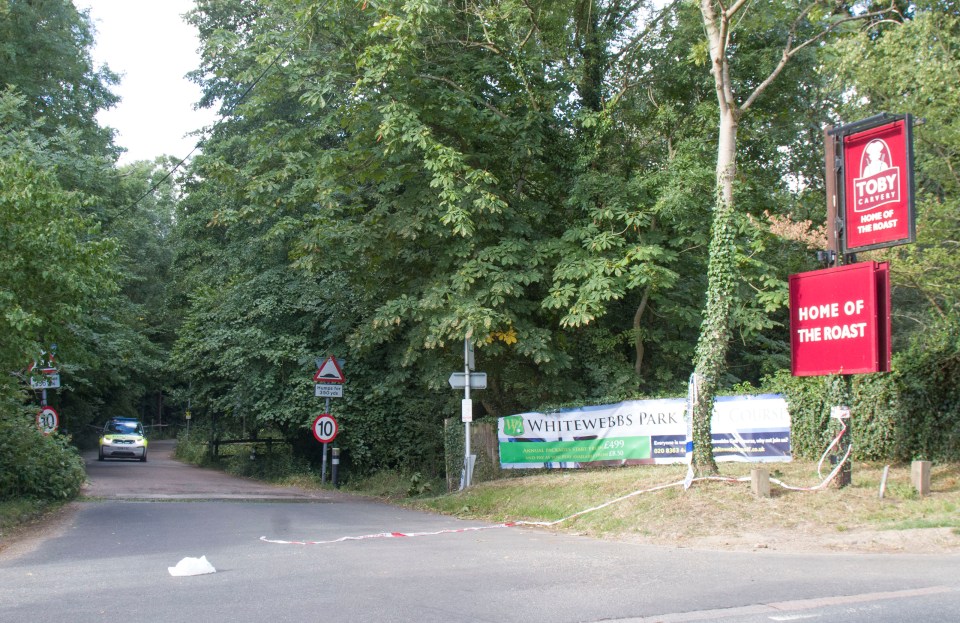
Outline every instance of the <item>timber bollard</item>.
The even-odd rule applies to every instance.
[[[918,493],[922,496],[928,495],[930,491],[931,477],[931,467],[932,463],[929,461],[913,461],[911,465],[911,481]]]
[[[754,494],[759,497],[767,498],[771,497],[771,489],[768,469],[754,468],[751,471],[751,487]]]
[[[331,477],[334,488],[339,488],[338,475],[338,471],[340,459],[340,449],[336,447],[332,449],[332,472]]]

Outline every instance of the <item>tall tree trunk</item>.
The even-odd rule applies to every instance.
[[[733,186],[737,171],[737,133],[741,117],[781,73],[787,64],[799,51],[822,40],[844,23],[881,18],[896,10],[895,0],[887,7],[836,17],[824,23],[821,30],[812,32],[805,40],[797,41],[798,30],[810,17],[821,1],[815,0],[799,3],[792,23],[789,27],[780,56],[771,72],[739,104],[731,81],[728,48],[734,18],[745,13],[752,4],[744,0],[732,0],[728,3],[711,0],[700,0],[700,8],[707,39],[719,110],[718,149],[716,173],[716,202],[713,218],[709,255],[707,296],[703,322],[696,350],[694,368],[698,389],[693,416],[693,466],[696,473],[714,473],[718,470],[713,456],[710,430],[713,401],[725,368],[725,361],[730,342],[731,320],[736,280],[735,201]]]
[[[713,218],[709,255],[707,292],[704,316],[695,356],[695,372],[698,385],[697,399],[693,414],[694,468],[697,473],[715,473],[717,469],[712,450],[711,427],[712,409],[720,377],[723,373],[730,340],[730,323],[735,286],[735,204],[733,194],[733,182],[736,171],[736,151],[737,120],[732,110],[721,115],[717,167],[716,203]]]
[[[712,449],[711,425],[713,405],[720,377],[723,373],[730,339],[730,321],[735,290],[735,203],[733,184],[737,169],[736,156],[738,127],[740,111],[735,101],[729,78],[729,68],[726,57],[727,23],[722,17],[718,22],[711,0],[701,0],[701,9],[708,38],[712,68],[719,105],[718,147],[716,171],[716,200],[713,217],[708,268],[708,282],[704,315],[695,355],[694,367],[697,397],[693,410],[693,467],[697,474],[712,474],[718,472]]]

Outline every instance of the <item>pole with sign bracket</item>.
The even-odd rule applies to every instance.
[[[326,481],[327,457],[328,442],[324,442],[322,445],[322,455],[321,478],[321,487]],[[330,413],[330,399],[328,396],[325,400],[325,408],[324,413]]]
[[[330,398],[343,396],[342,384],[345,380],[340,363],[334,356],[330,356],[323,360],[317,359],[318,370],[313,378],[315,382],[315,397],[325,397],[325,414],[330,414]],[[328,441],[322,441],[321,485],[325,484],[326,480],[327,467]]]
[[[487,385],[487,375],[483,372],[475,372],[474,348],[469,335],[464,339],[464,368],[462,373],[453,372],[447,381],[453,389],[464,389],[464,397],[461,403],[461,419],[465,426],[464,456],[460,489],[462,490],[471,485],[476,458],[471,451],[471,423],[473,419],[473,408],[471,396],[471,389],[485,389]]]
[[[461,418],[465,425],[465,452],[462,485],[461,489],[465,489],[471,485],[474,458],[471,452],[471,439],[470,437],[472,417],[472,401],[470,392],[471,370],[471,357],[472,345],[468,337],[464,341],[464,398],[462,402]]]

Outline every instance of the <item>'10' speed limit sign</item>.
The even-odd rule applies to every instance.
[[[312,428],[314,437],[321,443],[328,443],[332,441],[336,438],[338,431],[338,426],[336,421],[333,416],[327,413],[322,413],[315,420]]]

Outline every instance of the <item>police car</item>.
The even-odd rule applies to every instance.
[[[106,422],[99,443],[99,453],[98,460],[102,461],[108,458],[131,458],[138,459],[143,462],[147,462],[147,450],[148,442],[144,435],[144,430],[140,421],[134,418],[112,418]]]

